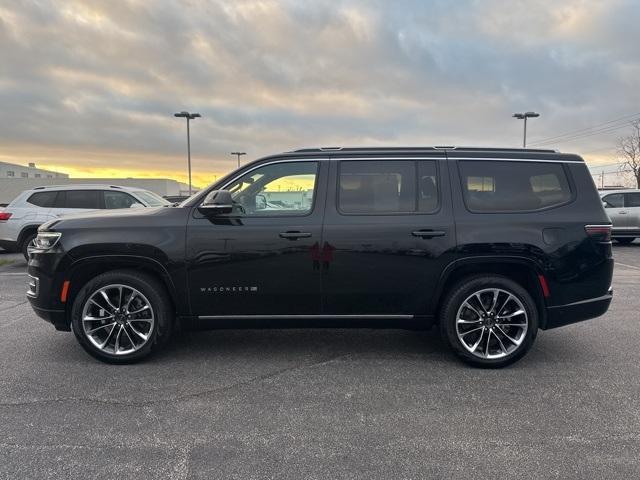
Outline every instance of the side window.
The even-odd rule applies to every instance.
[[[104,199],[104,204],[106,209],[115,209],[130,208],[133,204],[138,203],[135,198],[128,194],[123,192],[113,191],[103,191]]]
[[[339,167],[339,177],[338,208],[341,212],[349,214],[362,214],[407,213],[416,211],[416,166],[414,161],[397,161],[373,160],[371,161],[341,161]]]
[[[338,210],[346,214],[368,214],[421,213],[432,213],[439,208],[439,186],[436,162],[427,160],[423,161],[405,161],[383,160],[353,161],[340,161],[339,169]]]
[[[418,210],[421,212],[428,213],[435,212],[439,207],[439,186],[436,162],[434,161],[418,161]]]
[[[99,209],[100,207],[99,191],[91,190],[70,190],[65,192],[66,194],[65,208],[88,209]]]
[[[40,192],[32,194],[26,201],[31,204],[41,207],[49,208],[53,207],[56,198],[57,192],[55,191],[48,191],[46,192]]]
[[[603,197],[602,199],[606,206],[605,208],[623,208],[624,204],[624,194],[611,194]]]
[[[507,212],[532,211],[563,204],[571,200],[572,194],[566,174],[561,163],[541,162],[496,161],[473,160],[459,162],[459,169],[461,176],[463,193],[465,202],[471,212]]]
[[[640,207],[640,193],[629,193],[625,194],[625,206],[628,207]]]
[[[257,216],[293,216],[305,215],[311,212],[313,205],[318,167],[318,162],[305,162],[283,162],[264,166],[250,172],[231,183],[225,188],[231,192],[234,203],[234,215]]]

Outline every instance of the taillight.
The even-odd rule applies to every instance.
[[[7,221],[12,215],[12,213],[6,212],[0,212],[0,221]]]
[[[605,242],[611,242],[611,233],[612,229],[611,225],[586,225],[585,229],[588,235],[598,241]]]

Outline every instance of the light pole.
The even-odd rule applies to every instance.
[[[240,156],[245,155],[246,155],[246,152],[241,152],[237,151],[235,152],[230,152],[231,155],[237,155],[238,169],[240,166]]]
[[[187,124],[187,142],[188,164],[189,190],[189,194],[191,197],[192,191],[191,165],[190,148],[190,120],[201,117],[200,113],[190,113],[186,111],[182,111],[174,114],[175,117],[186,118]]]
[[[530,111],[530,112],[521,113],[517,113],[513,114],[513,117],[517,119],[523,119],[524,121],[523,147],[524,148],[526,148],[527,123],[527,118],[535,118],[541,116],[538,113]]]

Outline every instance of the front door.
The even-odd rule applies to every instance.
[[[234,208],[230,214],[204,216],[196,207],[188,223],[187,244],[188,278],[192,312],[201,317],[240,317],[302,315],[314,315],[320,313],[321,288],[321,272],[315,261],[315,254],[321,242],[322,222],[325,195],[323,189],[327,175],[325,162],[318,160],[288,160],[273,162],[251,169],[224,187],[232,193]]]
[[[431,300],[444,267],[454,258],[455,236],[446,161],[442,152],[434,152],[433,156],[425,158],[369,159],[337,159],[332,164],[328,191],[323,242],[321,253],[323,274],[324,312],[329,315],[396,316],[430,315]]]
[[[604,203],[606,213],[612,221],[613,231],[628,229],[631,225],[631,218],[624,202],[625,198],[624,194],[620,193],[614,193],[604,196],[602,199]]]

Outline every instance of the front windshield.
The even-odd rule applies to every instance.
[[[136,191],[135,194],[143,200],[148,206],[153,207],[171,205],[171,202],[170,202],[156,194],[152,192],[146,191]]]

